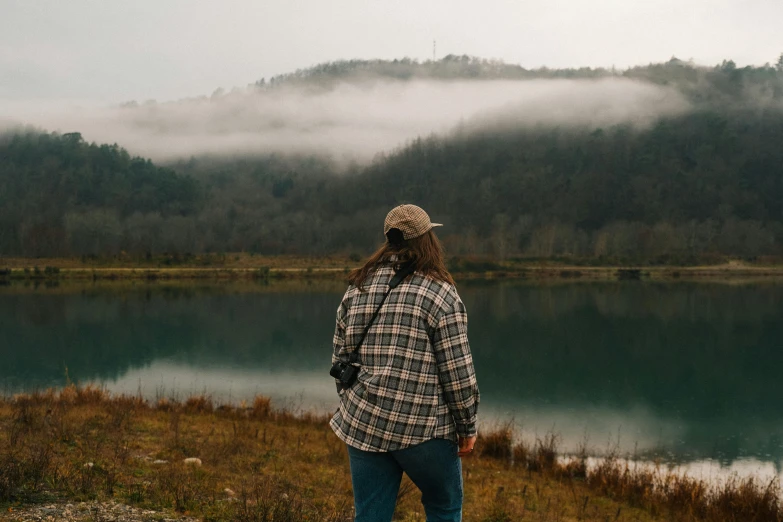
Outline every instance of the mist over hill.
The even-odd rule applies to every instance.
[[[410,60],[339,61],[259,81],[243,88],[217,89],[212,95],[166,102],[132,101],[115,107],[73,106],[66,104],[7,106],[1,119],[63,133],[78,131],[89,141],[120,144],[132,153],[160,161],[172,161],[193,156],[257,156],[270,153],[327,155],[344,163],[370,161],[377,153],[386,152],[422,135],[446,133],[458,125],[480,121],[484,124],[587,126],[593,127],[628,122],[642,126],[659,117],[675,115],[707,104],[715,106],[745,104],[779,106],[783,85],[774,67],[738,68],[730,61],[715,67],[702,67],[675,59],[665,63],[619,71],[603,69],[528,70],[519,66],[451,54],[439,61],[418,62]]]
[[[89,141],[119,143],[133,153],[159,161],[171,161],[194,156],[251,157],[270,153],[326,155],[344,162],[368,162],[377,154],[392,149],[420,136],[448,132],[458,124],[477,120],[509,123],[513,125],[606,125],[627,121],[643,125],[660,116],[677,114],[690,108],[683,94],[673,88],[611,75],[575,79],[522,77],[492,73],[495,69],[457,69],[449,76],[424,74],[431,69],[451,71],[449,62],[438,62],[436,68],[423,64],[406,64],[410,74],[402,74],[390,62],[343,70],[342,66],[329,67],[330,75],[319,68],[304,76],[283,77],[226,92],[219,88],[210,96],[167,102],[130,102],[118,107],[89,107],[57,108],[47,111],[19,108],[17,120],[62,132],[78,131]]]
[[[758,257],[783,255],[783,151],[783,66],[738,68],[730,61],[715,67],[701,67],[678,60],[620,71],[597,69],[529,71],[516,66],[464,57],[448,57],[438,62],[388,61],[336,62],[258,82],[241,90],[167,103],[145,103],[65,115],[81,134],[50,134],[27,130],[7,132],[0,141],[0,255],[97,255],[239,251],[312,254],[366,252],[383,238],[369,223],[380,223],[389,207],[402,202],[422,204],[445,227],[441,232],[450,253],[467,255],[557,257],[600,261],[691,262],[728,256]],[[166,162],[166,169],[134,156],[141,149]],[[117,140],[124,148],[91,142]]]

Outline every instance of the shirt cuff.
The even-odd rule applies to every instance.
[[[458,436],[466,438],[469,437],[473,437],[477,435],[477,430],[475,421],[470,423],[456,423],[456,431]]]

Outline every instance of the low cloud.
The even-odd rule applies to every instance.
[[[163,161],[203,154],[220,155],[253,155],[273,152],[292,153],[324,153],[338,159],[368,160],[378,153],[392,149],[418,136],[447,132],[462,123],[483,128],[488,126],[565,125],[605,126],[625,122],[644,126],[659,117],[681,113],[688,109],[688,101],[675,89],[619,78],[599,80],[455,81],[370,81],[337,84],[330,89],[283,86],[265,90],[236,90],[207,97],[163,103],[130,104],[122,107],[68,106],[58,103],[6,106],[3,112],[6,120],[62,132],[81,132],[86,140],[102,143],[118,143],[132,153]]]

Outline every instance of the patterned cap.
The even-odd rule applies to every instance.
[[[443,224],[431,223],[428,214],[421,208],[415,205],[409,204],[405,204],[396,207],[387,214],[384,224],[384,235],[388,234],[389,230],[395,228],[401,231],[405,240],[413,239],[422,235],[435,226],[441,226]]]

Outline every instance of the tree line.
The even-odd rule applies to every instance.
[[[5,255],[52,256],[75,254],[109,255],[124,249],[143,250],[154,235],[171,233],[163,224],[185,220],[197,214],[203,206],[203,187],[192,178],[178,174],[171,169],[154,165],[150,160],[132,156],[118,145],[101,145],[86,143],[79,133],[55,134],[26,131],[10,133],[0,137],[0,253]]]
[[[686,95],[691,102],[704,105],[739,104],[761,104],[780,99],[783,93],[783,54],[772,64],[739,67],[733,60],[725,60],[720,64],[711,67],[699,65],[673,57],[666,62],[630,67],[625,69],[590,67],[556,69],[541,67],[533,69],[514,64],[468,56],[450,54],[439,60],[420,61],[407,58],[392,60],[343,60],[323,63],[313,67],[258,80],[249,86],[261,93],[272,90],[300,86],[311,88],[329,88],[340,82],[356,82],[366,80],[434,80],[438,81],[463,80],[592,79],[618,77],[676,87]]]

